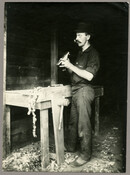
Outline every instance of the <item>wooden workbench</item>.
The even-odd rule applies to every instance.
[[[54,130],[55,142],[57,159],[57,163],[59,164],[64,162],[64,142],[63,125],[63,121],[62,123],[60,131],[59,128],[60,117],[61,107],[63,104],[63,99],[66,98],[71,97],[71,87],[68,85],[64,86],[58,87],[43,87],[41,91],[39,92],[37,101],[36,105],[36,109],[40,110],[40,131],[41,151],[41,163],[43,168],[46,167],[49,163],[49,142],[48,115],[48,108],[52,108]],[[3,127],[5,127],[5,136],[4,143],[5,147],[4,147],[6,154],[10,153],[11,144],[11,140],[10,138],[11,132],[10,127],[11,129],[10,114],[10,107],[13,106],[28,108],[28,101],[31,90],[15,90],[11,91],[6,91],[5,94],[6,100],[5,98],[6,103],[5,114],[4,118]],[[95,92],[95,134],[97,135],[99,131],[99,99],[103,94],[103,87],[96,86],[95,88],[94,86]]]

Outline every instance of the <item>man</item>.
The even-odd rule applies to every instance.
[[[75,65],[72,64],[69,59],[65,59],[61,58],[58,64],[60,68],[61,67],[64,67],[68,69],[68,71],[72,73],[72,96],[71,113],[69,125],[68,143],[66,147],[68,151],[75,152],[76,150],[77,141],[79,141],[80,145],[80,153],[73,162],[70,163],[70,165],[75,167],[80,166],[84,164],[90,160],[92,151],[92,132],[90,119],[91,117],[91,104],[94,99],[94,90],[91,84],[91,83],[94,79],[100,67],[99,58],[98,52],[92,47],[90,43],[91,31],[91,26],[88,24],[84,23],[80,23],[76,31],[76,37],[75,41],[81,49],[77,57]]]

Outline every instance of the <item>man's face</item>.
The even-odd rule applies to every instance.
[[[76,33],[76,43],[77,43],[79,47],[83,47],[88,41],[90,37],[88,39],[88,35],[85,33]]]

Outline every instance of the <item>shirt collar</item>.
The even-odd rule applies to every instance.
[[[88,48],[83,51],[80,50],[80,54],[81,54],[88,52],[90,49],[91,51],[92,46],[90,45]]]
[[[88,52],[91,48],[92,47],[91,44],[88,48],[83,51],[83,53],[86,52]]]

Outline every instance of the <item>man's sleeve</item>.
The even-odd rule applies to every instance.
[[[98,52],[94,51],[96,52],[91,53],[89,61],[88,61],[86,70],[91,73],[95,76],[99,69],[100,65],[100,61]]]

